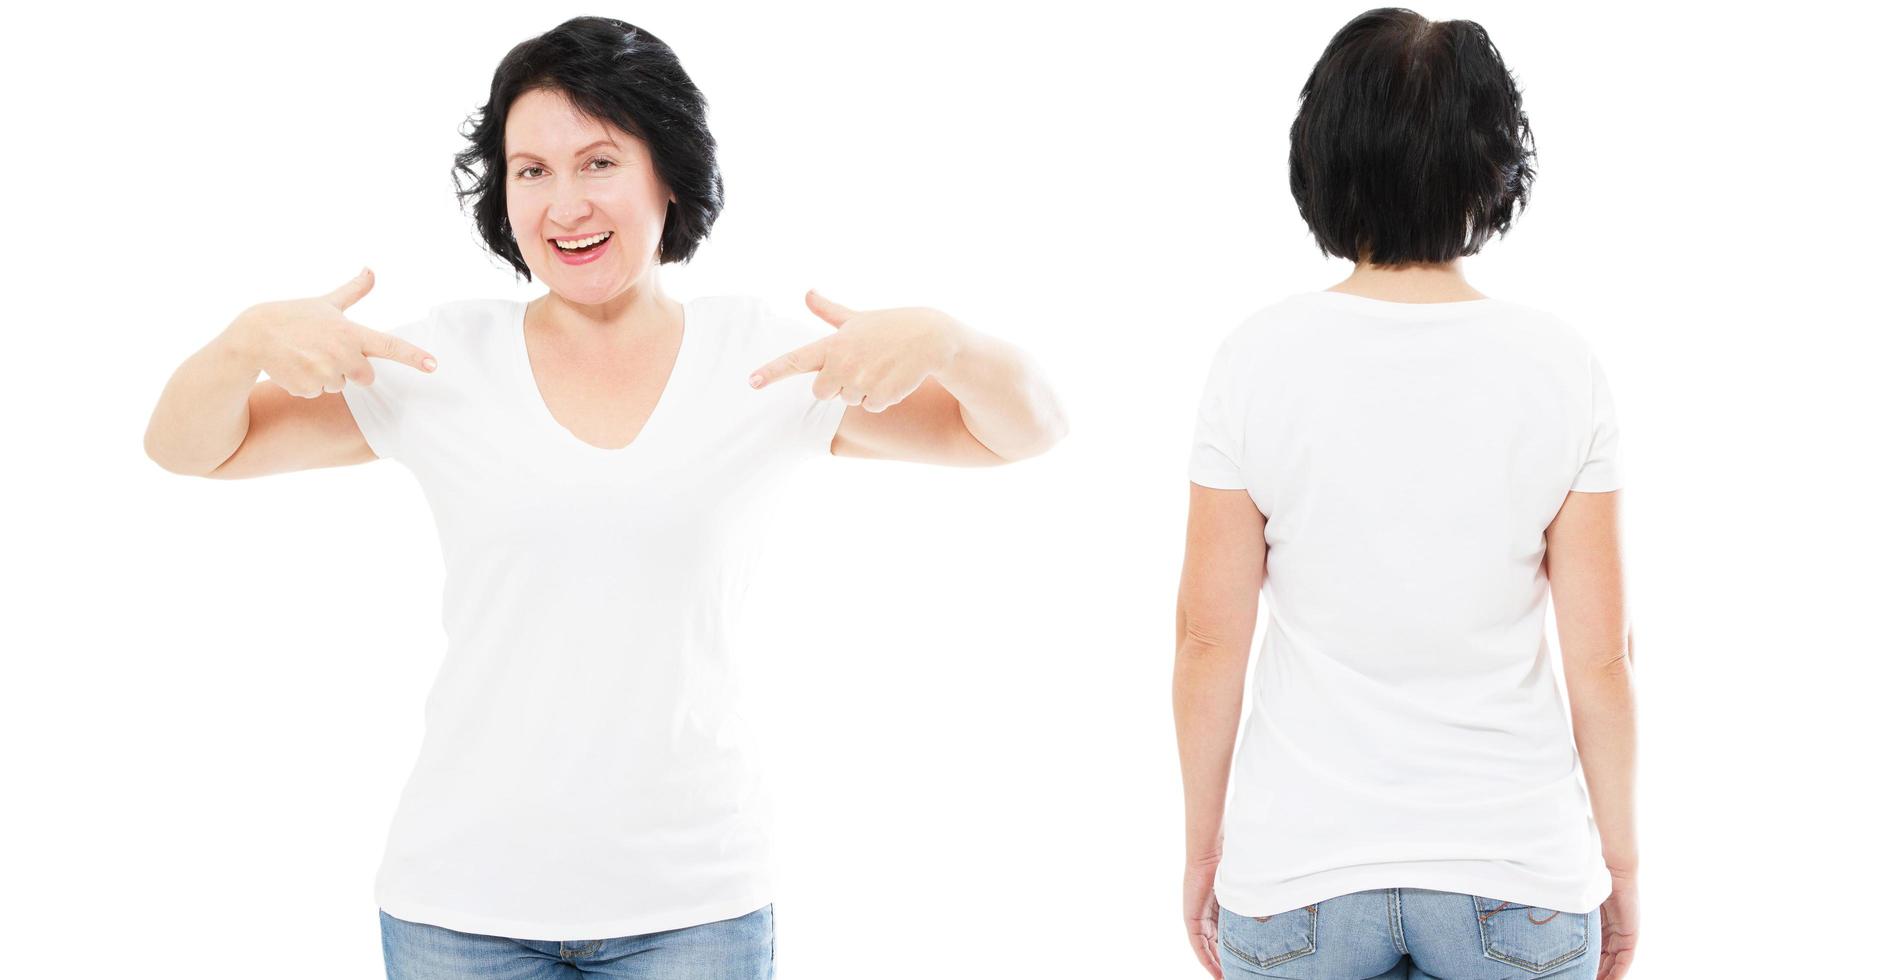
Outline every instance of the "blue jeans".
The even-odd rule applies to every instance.
[[[628,980],[771,980],[774,975],[774,924],[771,904],[749,914],[736,918],[655,933],[607,939],[562,941],[525,940],[467,933],[396,918],[380,910],[384,957],[389,980],[554,980],[587,976]]]
[[[1597,972],[1601,941],[1599,912],[1563,913],[1480,896],[1411,888],[1358,891],[1260,920],[1221,909],[1218,917],[1219,956],[1226,980],[1268,977],[1307,980],[1516,980],[1523,978],[1591,980]]]

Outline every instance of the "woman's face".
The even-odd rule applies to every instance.
[[[646,144],[609,123],[578,113],[560,92],[537,88],[520,95],[509,109],[504,130],[507,217],[519,250],[532,273],[562,298],[580,305],[601,304],[619,295],[646,276],[655,262],[670,192],[654,172]],[[562,250],[554,242],[583,240],[608,232],[602,244],[583,251]]]

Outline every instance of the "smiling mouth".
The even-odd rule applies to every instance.
[[[554,239],[549,239],[550,243],[561,253],[567,255],[583,255],[602,249],[612,238],[612,230],[595,237],[594,243],[585,247],[570,247]],[[585,242],[591,239],[580,239]]]

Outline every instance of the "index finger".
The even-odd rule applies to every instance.
[[[419,371],[433,372],[437,366],[434,358],[424,350],[397,336],[359,325],[359,345],[361,353],[368,357],[375,357],[402,362]]]
[[[760,388],[794,374],[819,370],[824,364],[824,350],[828,337],[801,347],[780,356],[757,369],[749,378],[750,387]]]

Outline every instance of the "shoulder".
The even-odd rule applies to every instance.
[[[424,313],[391,328],[381,328],[385,332],[421,345],[438,340],[454,340],[473,331],[484,331],[519,322],[521,302],[501,299],[463,299],[433,305]]]
[[[689,329],[719,336],[720,346],[753,352],[765,350],[770,357],[814,341],[830,333],[832,328],[808,314],[805,321],[798,318],[795,310],[782,308],[759,297],[745,294],[729,294],[697,297],[684,302]]]
[[[474,329],[488,329],[496,326],[518,322],[525,304],[516,300],[496,298],[469,298],[449,301],[432,306],[426,316],[433,328],[442,331],[464,331]]]
[[[749,331],[757,329],[762,321],[770,315],[767,304],[758,297],[746,294],[721,294],[694,297],[683,301],[683,307],[692,325],[697,329],[713,329],[733,331]]]
[[[1497,325],[1496,336],[1504,346],[1551,368],[1560,377],[1586,381],[1596,360],[1592,343],[1587,334],[1569,317],[1544,308],[1520,302],[1497,299],[1493,305],[1491,321]]]
[[[1545,308],[1517,301],[1496,298],[1494,304],[1497,316],[1514,322],[1517,327],[1553,345],[1584,350],[1588,344],[1586,336],[1571,319]]]
[[[1275,346],[1301,342],[1307,336],[1326,329],[1326,323],[1316,315],[1305,294],[1296,294],[1253,311],[1225,333],[1219,346],[1219,355],[1226,357],[1255,357]]]
[[[494,298],[456,299],[432,305],[423,316],[401,328],[391,332],[441,355],[449,349],[476,345],[503,332],[519,328],[524,303],[514,300]]]

